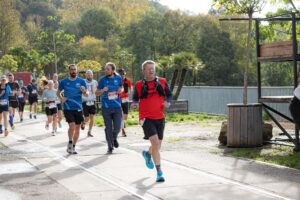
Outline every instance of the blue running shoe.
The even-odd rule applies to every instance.
[[[0,130],[0,134],[3,134],[3,130],[1,128]]]
[[[162,171],[158,171],[157,173],[157,177],[156,182],[164,182],[165,180],[163,176],[163,172]]]
[[[143,156],[146,162],[146,166],[150,169],[153,169],[154,167],[154,165],[152,161],[151,156],[149,156],[151,157],[147,156],[147,151],[144,150],[142,153]]]

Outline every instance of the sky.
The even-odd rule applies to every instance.
[[[174,9],[187,10],[195,14],[207,14],[211,6],[213,0],[160,0],[159,2],[164,5],[167,5],[169,8]],[[267,4],[264,8],[262,12],[255,15],[261,17],[265,16],[266,13],[270,11],[276,11],[277,8],[281,6],[280,5],[274,6]],[[294,1],[294,2],[299,9],[300,4],[298,0],[298,2]]]

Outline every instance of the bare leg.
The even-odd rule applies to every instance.
[[[69,123],[69,127],[68,132],[69,141],[73,141],[73,139],[75,128],[75,122],[71,122],[73,123]]]
[[[53,132],[55,132],[57,125],[57,118],[55,113],[54,115],[50,116],[53,118],[53,122],[52,127]]]
[[[77,141],[79,137],[80,129],[80,125],[75,125],[74,129],[75,127],[74,133],[75,131],[73,138],[73,145],[76,145]]]
[[[151,143],[151,148],[150,146],[149,150],[152,154],[154,163],[156,164],[154,165],[160,165],[161,161],[160,154],[160,150],[162,142],[162,140],[159,140],[158,135],[154,135],[149,138],[149,139]]]

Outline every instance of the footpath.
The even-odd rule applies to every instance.
[[[93,133],[95,137],[86,137],[86,130],[81,133],[76,149],[79,154],[70,156],[66,151],[67,141],[67,124],[63,122],[63,128],[59,130],[56,136],[51,136],[51,131],[46,131],[44,127],[46,118],[44,115],[38,115],[38,119],[27,119],[28,113],[25,113],[25,119],[22,123],[16,122],[16,129],[7,136],[0,135],[0,200],[32,200],[49,199],[62,200],[79,199],[94,200],[103,199],[107,200],[114,199],[122,200],[133,199],[176,199],[233,200],[237,199],[248,200],[289,199],[300,199],[300,170],[296,170],[257,162],[210,153],[203,148],[192,150],[181,147],[172,148],[164,147],[162,151],[162,169],[167,182],[161,183],[155,183],[156,175],[155,169],[151,170],[146,168],[144,159],[141,154],[142,149],[146,149],[149,143],[141,138],[142,128],[137,128],[138,135],[129,133],[127,138],[119,137],[120,147],[111,155],[106,155],[107,147],[105,141],[104,129],[100,127],[95,127]]]

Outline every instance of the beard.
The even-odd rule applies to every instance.
[[[114,74],[112,73],[106,75],[109,77],[110,77]]]
[[[92,78],[87,78],[88,81],[92,81]]]
[[[71,73],[70,76],[71,78],[75,78],[76,77],[76,73]]]

